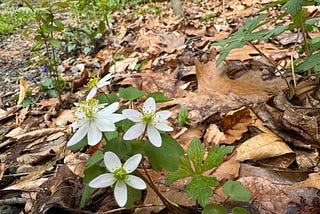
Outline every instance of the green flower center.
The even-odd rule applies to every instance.
[[[99,80],[99,76],[97,75],[92,77],[91,77],[86,86],[90,88],[91,88],[97,85],[97,83]]]
[[[147,124],[152,122],[154,118],[155,115],[152,113],[147,113],[143,114],[143,115],[141,119],[144,124]]]
[[[114,171],[114,177],[119,181],[125,181],[128,177],[126,170],[122,167],[117,169]]]
[[[91,120],[94,119],[94,115],[96,112],[99,101],[96,99],[91,99],[87,101],[81,101],[78,106],[76,110],[77,111],[83,112],[86,116],[87,118]]]

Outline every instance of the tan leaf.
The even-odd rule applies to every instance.
[[[318,172],[316,173],[310,173],[308,178],[304,181],[297,183],[285,188],[284,190],[286,191],[290,191],[299,188],[304,188],[308,187],[309,188],[313,188],[320,189],[320,173]]]
[[[28,89],[28,82],[26,80],[22,79],[20,81],[20,85],[19,98],[17,104],[17,106],[21,105],[21,104],[23,101],[25,97],[26,93]]]
[[[12,138],[16,141],[29,141],[33,139],[39,138],[43,136],[52,134],[57,132],[64,131],[67,129],[63,127],[59,127],[61,128],[48,128],[44,129],[36,130],[23,134],[14,137]]]
[[[275,157],[290,153],[294,153],[293,152],[289,146],[284,142],[283,142],[281,138],[270,132],[271,133],[262,133],[249,139],[240,145],[236,150],[236,159],[241,162],[241,161],[248,160],[259,160],[268,158]]]
[[[249,188],[253,195],[251,201],[259,210],[259,214],[269,214],[271,213],[284,214],[287,212],[287,208],[288,204],[291,200],[279,187],[278,185],[272,183],[268,180],[264,178],[260,177],[243,177],[238,180],[245,186]]]
[[[241,139],[243,133],[247,132],[249,125],[253,124],[253,120],[250,114],[250,110],[244,107],[243,108],[233,111],[228,112],[226,115],[222,116],[221,121],[217,124],[211,124],[208,129],[204,137],[204,142],[210,149],[214,145],[223,143],[226,144],[232,144],[237,140]]]
[[[277,78],[271,81],[263,81],[259,75],[259,72],[250,71],[250,70],[240,77],[236,79],[229,79],[223,67],[216,68],[215,63],[216,62],[210,61],[204,65],[197,60],[195,60],[197,80],[198,82],[198,92],[201,94],[211,94],[220,93],[226,95],[233,93],[254,103],[264,101],[271,95],[276,93],[286,87],[283,80]]]
[[[74,121],[73,114],[73,110],[65,109],[63,110],[61,110],[58,114],[57,118],[55,120],[55,125],[58,126],[64,126]]]
[[[84,177],[84,173],[85,165],[86,161],[89,159],[89,155],[82,153],[71,153],[65,157],[64,162],[67,167],[76,175],[80,177]]]

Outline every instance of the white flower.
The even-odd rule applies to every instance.
[[[135,139],[140,136],[146,131],[149,139],[152,144],[157,147],[161,147],[162,141],[161,136],[158,130],[165,131],[171,131],[174,129],[162,122],[169,118],[171,114],[169,111],[162,111],[155,113],[156,107],[155,100],[151,97],[145,101],[142,109],[142,113],[132,109],[126,109],[121,112],[128,119],[137,123],[129,128],[122,139],[126,140],[130,140]]]
[[[87,96],[86,100],[88,100],[92,98],[96,95],[98,89],[102,87],[110,84],[112,82],[108,81],[114,76],[112,75],[114,74],[110,73],[109,74],[105,76],[100,80],[98,82],[99,77],[97,76],[91,78],[87,84],[88,87],[91,87],[91,89]]]
[[[115,182],[114,192],[114,196],[116,201],[121,208],[126,204],[127,200],[127,185],[139,190],[142,190],[146,188],[146,183],[142,179],[138,177],[133,175],[128,175],[131,173],[137,168],[142,158],[141,154],[137,154],[131,157],[125,162],[123,167],[120,160],[116,154],[112,152],[106,152],[104,155],[104,161],[106,168],[112,173],[107,173],[100,175],[94,179],[88,185],[93,188],[102,188],[113,185]]]
[[[116,128],[114,123],[115,123],[126,118],[123,115],[114,113],[119,107],[119,103],[117,102],[113,103],[105,108],[106,105],[102,104],[98,104],[98,100],[94,99],[89,100],[80,102],[75,109],[75,122],[71,124],[74,129],[78,129],[69,141],[68,140],[67,146],[71,146],[74,145],[84,138],[86,134],[88,138],[88,145],[95,145],[100,142],[102,136],[102,132],[111,131],[115,131]]]

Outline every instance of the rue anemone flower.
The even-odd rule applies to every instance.
[[[96,95],[98,89],[110,84],[111,83],[110,79],[114,76],[113,75],[112,73],[109,73],[101,79],[99,81],[99,79],[98,75],[91,78],[90,79],[87,84],[88,87],[91,88],[91,89],[88,94],[86,99],[88,100],[92,98]]]
[[[149,140],[154,146],[159,147],[161,146],[162,142],[161,136],[158,130],[165,131],[172,131],[173,128],[162,122],[169,118],[171,114],[169,111],[162,111],[156,112],[156,104],[154,98],[150,97],[145,102],[142,108],[142,112],[137,111],[132,109],[126,109],[122,111],[122,114],[128,119],[136,123],[136,124],[129,128],[122,139],[127,140],[132,140],[137,138],[142,135],[146,132]]]
[[[97,99],[90,99],[86,101],[82,101],[76,105],[75,112],[75,122],[71,126],[77,130],[70,140],[68,141],[67,146],[71,146],[74,145],[84,138],[87,134],[88,144],[93,146],[100,142],[102,136],[102,132],[115,131],[116,128],[114,123],[115,123],[126,118],[123,115],[114,113],[119,107],[119,103],[117,102],[113,103],[108,106],[105,104],[99,104]]]
[[[131,173],[137,168],[142,158],[142,154],[137,154],[131,157],[122,165],[120,160],[115,153],[109,151],[104,154],[104,163],[107,169],[111,173],[102,174],[92,180],[89,184],[90,187],[95,188],[103,188],[109,186],[114,186],[114,196],[116,201],[120,207],[126,206],[127,198],[127,185],[128,185],[135,189],[142,190],[146,188],[146,183],[142,179],[138,177],[133,175],[128,175]]]

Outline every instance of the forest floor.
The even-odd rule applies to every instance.
[[[131,7],[113,14],[112,33],[104,38],[105,46],[92,56],[81,54],[70,56],[61,52],[61,75],[71,88],[63,93],[63,106],[59,106],[59,100],[42,91],[40,85],[48,76],[40,70],[43,65],[34,63],[38,58],[30,50],[34,42],[32,32],[27,38],[22,34],[23,28],[10,36],[0,36],[0,213],[145,213],[167,213],[160,199],[150,190],[136,206],[130,210],[118,209],[110,189],[98,190],[82,211],[79,206],[84,184],[82,180],[85,162],[91,153],[71,152],[65,146],[72,134],[69,126],[73,121],[73,104],[84,99],[88,91],[83,87],[88,80],[88,73],[104,75],[111,72],[115,76],[109,89],[105,92],[115,91],[120,87],[133,86],[148,93],[160,91],[173,100],[159,104],[158,108],[168,110],[173,113],[169,121],[173,126],[177,124],[178,113],[182,107],[187,107],[189,126],[175,128],[171,134],[186,151],[193,138],[198,137],[209,151],[216,144],[235,145],[234,152],[217,168],[205,174],[217,177],[222,183],[229,179],[236,179],[249,188],[254,195],[249,203],[238,203],[223,195],[220,186],[214,190],[214,197],[209,201],[221,204],[229,208],[235,205],[244,207],[252,213],[320,213],[319,184],[319,148],[320,94],[316,82],[304,79],[296,88],[294,97],[287,86],[292,84],[290,73],[283,73],[282,77],[276,72],[276,68],[250,46],[234,49],[220,66],[216,66],[216,49],[210,43],[228,37],[240,27],[250,15],[256,14],[268,1],[231,0],[226,2],[224,14],[221,1],[196,1],[184,1],[184,18],[175,17],[168,2],[155,2],[135,7],[136,14]],[[255,45],[267,56],[283,66],[288,66],[299,32],[289,32],[268,41],[256,41]],[[164,181],[167,172],[150,170],[151,177],[165,196],[175,203],[186,206],[194,206],[196,202],[187,195],[185,186],[186,180],[167,186]],[[17,104],[16,96],[31,89],[33,94],[24,98],[32,103],[25,107]],[[275,19],[279,13],[279,7],[267,10],[269,20]],[[113,64],[113,58],[122,55],[122,59]],[[143,100],[139,100],[135,104],[140,106]],[[320,36],[319,31],[310,36]],[[276,24],[286,24],[287,20]],[[160,13],[154,12],[157,7]]]

